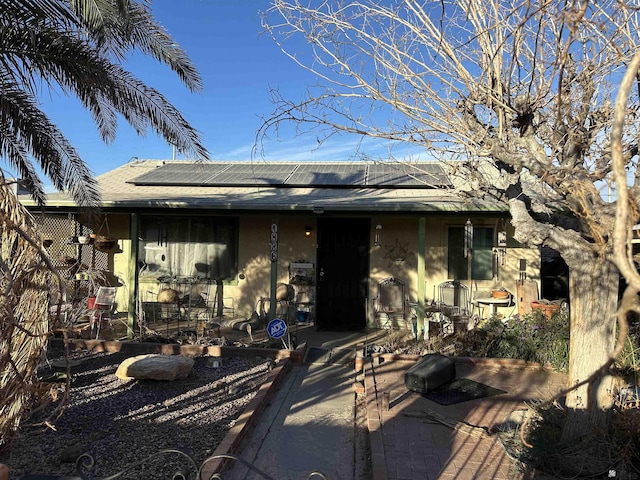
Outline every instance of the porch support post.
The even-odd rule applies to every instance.
[[[278,221],[277,217],[273,217],[271,222],[270,235],[270,258],[271,262],[270,277],[270,293],[269,316],[269,320],[276,318],[276,294],[277,290],[278,258]]]
[[[424,329],[425,313],[425,294],[426,287],[425,283],[426,279],[426,274],[425,270],[426,266],[425,258],[426,244],[426,218],[420,216],[418,226],[418,254],[417,279],[418,283],[417,288],[417,321],[416,336],[418,339],[422,337],[424,331],[424,338],[427,339],[429,334],[428,328]]]
[[[127,338],[132,338],[133,336],[137,311],[136,305],[137,305],[136,299],[138,294],[138,278],[137,274],[138,242],[139,231],[138,220],[138,215],[133,212],[130,216],[130,252],[127,273],[129,289],[128,302]]]

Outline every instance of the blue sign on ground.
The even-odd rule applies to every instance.
[[[281,338],[285,333],[287,328],[286,324],[283,320],[278,318],[275,318],[269,322],[267,326],[267,332],[269,336],[275,339]]]

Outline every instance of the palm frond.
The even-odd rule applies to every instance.
[[[200,140],[198,132],[189,124],[177,108],[172,105],[163,95],[118,66],[113,66],[112,71],[113,78],[118,84],[118,95],[111,99],[115,104],[115,108],[119,110],[131,125],[143,132],[147,128],[151,128],[168,142],[183,151],[192,153],[198,158],[205,159],[209,158],[208,152]],[[124,103],[120,103],[122,99],[126,99]]]
[[[3,143],[0,152],[17,169],[23,174],[28,175],[32,170],[27,164],[27,157],[20,152],[27,152],[51,180],[54,187],[59,190],[68,190],[73,199],[81,206],[95,207],[99,205],[100,197],[96,182],[88,168],[63,134],[38,107],[34,98],[0,76],[0,122],[2,126]],[[33,199],[40,203],[44,194],[41,183],[33,176],[28,179],[34,189]]]
[[[90,41],[95,44],[102,53],[115,56],[119,61],[124,60],[129,52],[136,49],[170,67],[191,91],[200,91],[202,87],[202,79],[186,53],[159,23],[155,21],[147,2],[139,2],[131,0],[71,0],[70,4],[79,21],[88,32]]]
[[[71,10],[67,1],[35,0],[13,0],[0,2],[0,18],[13,20],[14,24],[29,24],[35,21],[41,22],[45,20],[50,23],[61,25],[78,25],[78,21],[76,16]]]
[[[198,158],[208,158],[208,154],[200,139],[197,131],[193,129],[180,113],[164,96],[100,54],[92,45],[72,34],[47,28],[33,28],[28,31],[18,26],[7,27],[0,22],[0,63],[10,74],[16,83],[35,85],[41,84],[40,77],[58,85],[62,90],[74,94],[91,113],[103,140],[108,143],[115,138],[117,127],[116,111],[120,113],[139,134],[145,134],[147,128],[151,128],[168,142],[184,151],[191,152]]]
[[[121,66],[117,60],[136,49],[170,66],[191,90],[201,89],[201,79],[186,54],[152,17],[148,2],[140,0],[14,0],[10,2],[0,2],[0,106],[1,124],[0,154],[23,175],[27,176],[34,189],[34,200],[43,202],[42,184],[38,181],[32,161],[50,178],[55,188],[68,191],[79,205],[98,206],[100,197],[90,171],[64,135],[38,106],[37,99],[44,89],[57,90],[75,96],[90,113],[103,140],[108,143],[114,140],[117,132],[119,114],[142,136],[150,129],[178,148],[199,158],[208,159],[208,154],[198,133],[175,107],[158,91],[148,86]]]
[[[31,193],[32,199],[40,206],[44,205],[46,200],[43,183],[34,168],[33,163],[25,146],[19,137],[16,137],[14,131],[7,128],[4,122],[0,124],[0,155],[7,159],[8,164],[13,168],[23,184],[26,185]],[[0,176],[5,177],[4,172]]]

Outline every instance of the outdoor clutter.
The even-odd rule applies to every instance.
[[[140,355],[126,359],[120,364],[116,372],[116,376],[123,380],[137,379],[140,380],[149,380],[172,381],[186,378],[192,370],[194,363],[193,358],[179,355],[145,354],[147,355]]]
[[[254,311],[252,315],[249,319],[233,321],[231,324],[232,328],[236,330],[249,332],[258,330],[261,324],[258,314]]]

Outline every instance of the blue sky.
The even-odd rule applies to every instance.
[[[249,160],[261,119],[273,111],[268,91],[272,88],[279,88],[289,100],[302,98],[306,86],[314,83],[315,79],[285,56],[267,35],[261,35],[262,30],[259,12],[268,9],[268,0],[153,0],[152,9],[155,17],[187,52],[203,77],[204,89],[198,93],[191,93],[167,67],[146,58],[136,57],[126,65],[132,72],[167,96],[170,101],[180,109],[190,123],[200,132],[213,160]],[[54,92],[43,99],[43,108],[67,136],[96,176],[124,164],[134,157],[142,159],[170,159],[173,155],[173,149],[151,131],[141,138],[122,120],[118,129],[116,141],[107,146],[102,142],[90,117],[74,99],[64,97]],[[352,160],[359,137],[341,135],[318,147],[315,135],[297,136],[292,126],[281,131],[279,138],[266,144],[265,156],[266,160]],[[387,147],[379,144],[363,150],[370,155],[385,155]],[[402,156],[402,152],[394,150],[394,154]]]

